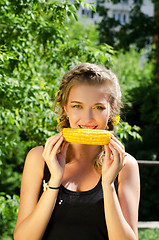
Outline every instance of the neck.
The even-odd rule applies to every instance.
[[[67,162],[72,162],[77,161],[81,163],[82,164],[87,165],[91,164],[92,166],[92,162],[97,156],[101,151],[101,146],[88,145],[80,144],[70,144],[69,148],[68,149],[67,158]]]

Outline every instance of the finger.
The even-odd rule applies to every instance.
[[[112,134],[111,133],[111,138],[117,143],[121,146],[121,148],[125,150],[125,146]]]
[[[62,146],[61,153],[64,157],[66,157],[66,153],[69,145],[71,143],[67,142],[64,142]]]
[[[111,158],[111,151],[108,145],[104,145],[105,154],[105,158],[110,160]]]
[[[43,153],[43,158],[46,160],[49,156],[52,150],[54,145],[60,137],[61,135],[61,133],[57,133],[59,134],[54,135],[47,139],[47,141],[46,141]]]
[[[115,162],[117,163],[118,162],[120,164],[121,168],[125,165],[126,161],[125,157],[126,155],[124,150],[124,153],[122,152],[123,153],[119,152],[110,142],[109,146],[110,144],[110,150],[111,148],[114,158]]]
[[[64,139],[62,135],[60,138],[55,144],[52,149],[51,154],[53,156],[55,156],[57,153]]]
[[[61,132],[57,134],[52,136],[47,139],[46,144],[47,145],[53,142],[53,141],[57,141],[62,135],[62,132]]]
[[[116,149],[111,143],[109,143],[109,147],[111,150],[113,154],[114,158],[116,158],[120,160],[118,151]]]
[[[110,142],[118,152],[120,156],[121,154],[122,158],[125,153],[125,149],[120,145],[122,144],[117,144],[119,143],[114,140],[112,139],[111,138]]]
[[[126,164],[126,162],[128,154],[126,152],[123,158],[123,166],[127,165]]]
[[[102,168],[104,169],[106,167],[110,166],[113,160],[111,157],[111,150],[108,145],[104,145],[105,155],[104,160],[103,158]]]
[[[44,151],[44,155],[46,151],[49,153],[51,152],[53,147],[58,140],[62,135],[61,131],[60,133],[56,134],[57,135],[52,136],[49,138],[47,140],[45,144]]]

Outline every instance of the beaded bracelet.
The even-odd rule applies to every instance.
[[[60,186],[58,187],[52,187],[48,185],[49,184],[44,181],[46,180],[43,180],[43,191],[46,191],[48,189],[55,189],[55,190],[60,188]]]

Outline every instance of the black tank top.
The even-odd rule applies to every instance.
[[[105,219],[104,209],[103,194],[101,182],[101,178],[97,185],[92,189],[88,191],[80,192],[72,191],[67,189],[62,185],[60,187],[56,203],[51,217],[46,230],[42,239],[43,240],[107,240],[108,236],[106,224]],[[45,182],[48,182],[50,177],[49,169],[45,163],[44,178]],[[117,182],[115,180],[115,185]]]

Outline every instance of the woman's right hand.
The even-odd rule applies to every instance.
[[[47,139],[44,149],[43,154],[42,154],[45,161],[46,162],[49,169],[51,175],[49,183],[52,187],[52,184],[54,184],[54,187],[58,187],[61,183],[63,177],[65,165],[65,161],[67,149],[69,144],[68,142],[63,142],[63,139],[62,132],[59,133]],[[60,153],[59,150],[60,146],[61,148]]]

